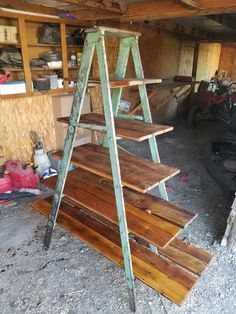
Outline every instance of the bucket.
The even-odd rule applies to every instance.
[[[8,175],[4,175],[4,177],[2,178],[0,178],[0,194],[8,192],[12,192],[13,189],[11,177]],[[4,203],[10,200],[0,200],[0,204]]]

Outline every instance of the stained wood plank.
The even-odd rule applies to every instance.
[[[110,88],[114,88],[138,86],[146,84],[158,84],[162,82],[162,80],[160,79],[146,79],[126,78],[121,79],[115,78],[110,78],[109,80]],[[98,78],[90,78],[88,81],[88,87],[96,86],[100,86],[101,84],[100,79]],[[76,77],[65,77],[64,80],[69,81],[77,81],[78,78]]]
[[[143,282],[169,299],[177,304],[181,304],[185,299],[196,282],[198,277],[193,275],[179,267],[172,262],[165,259],[151,252],[151,251],[131,240],[130,240],[134,275]],[[123,261],[120,243],[119,233],[108,226],[92,218],[87,216],[81,211],[79,207],[74,207],[67,204],[63,199],[60,209],[57,222],[61,226],[111,260],[119,266],[123,267]],[[31,206],[47,217],[49,214],[51,204],[48,198],[47,200],[41,200],[33,203]]]
[[[143,210],[148,211],[155,215],[172,223],[182,228],[187,227],[198,215],[191,210],[184,208],[180,206],[161,199],[157,197],[150,194],[146,193],[145,194],[130,190],[129,188],[123,188],[125,202],[130,204]],[[95,187],[106,193],[114,196],[114,192],[113,183],[97,175],[80,168],[70,171],[69,175],[80,181]]]
[[[66,197],[72,200],[93,216],[109,224],[118,229],[118,221],[115,197],[96,188],[82,182],[70,175],[69,172],[66,182],[65,187],[63,192]],[[159,217],[149,214],[142,210],[127,203],[125,204],[128,229],[132,234],[141,239],[158,247],[162,248],[168,245],[177,235],[181,230],[183,229]],[[44,181],[50,188],[55,188],[57,177],[51,177]]]
[[[149,138],[153,136],[156,136],[173,130],[173,126],[160,125],[158,124],[146,123],[142,121],[120,119],[114,118],[115,124],[116,135],[124,138],[140,142]],[[101,126],[105,125],[105,120],[104,115],[96,113],[89,113],[87,114],[83,114],[80,119],[81,123],[91,124],[95,124]],[[69,124],[70,117],[62,117],[57,120],[64,123]]]
[[[120,163],[122,184],[134,190],[144,193],[150,190],[159,184],[179,173],[179,169],[174,168],[161,164],[155,163],[137,156],[133,156],[123,151],[119,150],[119,159]],[[71,162],[80,167],[110,180],[112,180],[112,174],[110,162],[110,157],[107,149],[93,144],[87,144],[74,148],[72,156]],[[61,158],[63,152],[58,151],[53,154],[56,158]]]

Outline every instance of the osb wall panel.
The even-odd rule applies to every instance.
[[[219,66],[219,70],[221,71],[225,71],[227,72],[227,76],[230,79],[235,81],[236,79],[236,49],[235,45],[232,45],[228,44],[229,45],[224,44],[225,45],[222,45],[220,57]]]
[[[22,161],[27,162],[31,159],[33,151],[33,144],[30,138],[30,131],[34,130],[39,133],[42,138],[44,145],[49,149],[55,149],[55,130],[54,126],[51,96],[45,96],[38,96],[5,100],[0,100],[0,138],[1,146],[3,146],[3,152],[7,159],[21,160]]]
[[[219,67],[219,63],[221,50],[221,44],[215,43],[201,43],[199,46],[198,61],[196,79],[198,80],[211,79],[215,74]]]
[[[192,76],[192,72],[194,56],[195,43],[190,41],[183,41],[181,44],[180,49],[180,53],[178,67],[178,75]]]

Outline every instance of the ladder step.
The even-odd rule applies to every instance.
[[[90,28],[85,30],[86,33],[91,33],[100,31],[106,33],[108,35],[112,35],[122,37],[132,37],[141,36],[141,33],[127,30],[120,29],[108,27],[100,26],[95,26],[94,28]]]
[[[181,240],[176,238],[165,248],[163,249],[159,249],[159,252],[163,255],[184,268],[200,276],[207,266],[211,261],[213,259],[213,255],[210,253],[194,246]]]
[[[128,188],[123,188],[125,202],[141,209],[147,211],[156,216],[168,221],[177,226],[183,229],[189,225],[198,215],[190,209],[186,209],[175,204],[169,202],[147,193],[140,193],[132,190]],[[80,168],[81,169],[75,169],[69,172],[69,176],[74,178],[89,185],[99,189],[104,193],[111,194],[114,198],[114,190],[113,183],[99,176]],[[47,180],[43,182],[47,182]]]
[[[155,254],[143,246],[132,240],[130,240],[133,268],[135,276],[149,286],[177,304],[180,304],[184,301],[191,289],[197,281],[198,277],[175,264],[171,261]],[[112,229],[108,226],[84,213],[80,208],[68,202],[66,198],[63,198],[57,220],[58,224],[102,254],[119,266],[123,268],[123,260],[120,242],[120,236],[118,231]],[[47,217],[50,211],[51,203],[49,199],[33,202],[32,207]]]
[[[144,121],[130,120],[114,118],[115,124],[116,135],[124,138],[140,142],[149,138],[153,136],[156,136],[173,130],[172,126],[161,125],[142,122]],[[101,126],[105,126],[105,120],[104,115],[96,113],[90,113],[86,114],[82,114],[79,123],[94,124]],[[70,117],[62,117],[57,120],[64,123],[69,124]]]
[[[77,180],[69,171],[63,193],[66,197],[70,199],[81,207],[92,216],[103,221],[107,224],[111,224],[112,227],[118,230],[118,221],[116,203],[115,197],[101,190]],[[127,223],[129,232],[138,238],[143,240],[156,246],[162,248],[168,245],[178,234],[182,229],[182,228],[163,219],[154,215],[151,215],[141,209],[130,204],[126,203],[125,206],[127,219]],[[57,177],[52,177],[45,180],[44,183],[48,186],[54,189],[56,185]]]
[[[119,149],[119,157],[121,173],[122,184],[136,191],[144,193],[150,190],[159,184],[179,173],[179,169],[174,168],[161,164],[156,163],[127,153]],[[112,175],[109,151],[104,147],[92,144],[86,144],[79,147],[74,148],[71,160],[72,163],[80,167],[110,180],[112,180]],[[61,150],[53,153],[54,157],[61,158],[62,156]]]
[[[110,78],[109,80],[110,88],[130,87],[134,86],[138,86],[146,84],[158,84],[162,82],[162,80],[160,79],[147,79],[127,78],[121,79],[119,78]],[[101,85],[100,79],[98,78],[90,78],[88,82],[88,87],[91,87]],[[64,80],[69,81],[77,81],[78,79],[78,77],[65,77]]]

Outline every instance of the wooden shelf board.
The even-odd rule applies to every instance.
[[[117,136],[136,141],[140,142],[149,138],[153,136],[156,136],[173,130],[173,127],[170,126],[154,124],[150,123],[146,123],[142,121],[133,120],[119,119],[115,118],[115,128]],[[83,114],[80,119],[80,123],[92,124],[101,125],[99,126],[105,125],[105,120],[104,115],[95,113],[89,113],[87,114]],[[64,123],[69,124],[69,117],[62,117],[57,120]]]
[[[183,229],[189,225],[198,215],[190,209],[186,209],[178,205],[169,202],[147,193],[140,193],[124,187],[123,190],[125,203],[132,205],[159,217]],[[95,174],[89,172],[81,168],[72,170],[68,174],[75,179],[90,185],[102,191],[102,193],[111,194],[114,198],[114,190],[113,183]]]
[[[5,45],[3,46],[8,45],[13,45],[19,47],[20,45],[20,43],[18,42],[0,42],[0,45]]]
[[[110,88],[130,87],[135,86],[139,86],[145,84],[158,84],[162,82],[162,80],[160,79],[144,79],[128,78],[122,79],[110,78]],[[101,79],[95,78],[90,78],[88,82],[88,84],[96,86],[101,85],[100,80]],[[64,79],[68,81],[76,81],[77,79],[77,77],[65,77]]]
[[[180,304],[185,300],[191,289],[197,281],[198,277],[173,263],[172,261],[153,253],[145,247],[130,239],[134,276],[175,303]],[[123,267],[123,260],[120,242],[119,232],[91,217],[87,215],[78,207],[64,197],[61,204],[57,220],[57,223],[66,230],[86,243],[100,253],[112,261],[118,266]],[[51,204],[51,200],[47,199],[34,202],[31,206],[45,216],[49,215]]]
[[[127,153],[123,151],[119,150],[119,157],[121,172],[121,176],[123,185],[129,187],[134,190],[144,193],[150,190],[159,184],[179,173],[179,169],[169,167],[165,165],[156,163]],[[92,144],[86,144],[79,147],[74,148],[72,156],[71,162],[82,168],[112,181],[112,174],[108,149]],[[61,158],[62,152],[58,151],[54,153],[54,157]]]
[[[60,89],[50,90],[43,92],[38,92],[36,91],[28,93],[11,94],[7,95],[0,95],[0,100],[3,99],[9,99],[20,98],[36,96],[42,95],[40,96],[47,95],[55,95],[69,93],[73,93],[75,92],[75,88],[62,88]]]
[[[68,198],[75,202],[78,206],[82,206],[89,214],[99,220],[103,221],[107,224],[111,224],[115,229],[119,230],[115,196],[105,192],[81,181],[69,172],[67,178],[63,194]],[[160,248],[166,247],[178,234],[182,229],[182,228],[160,217],[153,215],[151,215],[145,211],[126,202],[125,205],[127,221],[129,232],[138,238]],[[57,177],[52,177],[45,180],[42,182],[54,190],[56,188]]]

